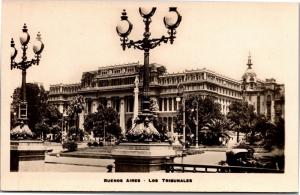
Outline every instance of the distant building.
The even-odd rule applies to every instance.
[[[228,107],[234,101],[242,100],[243,98],[255,106],[257,112],[266,115],[272,120],[277,116],[284,116],[284,97],[284,86],[277,84],[274,79],[268,79],[264,82],[260,80],[256,79],[256,75],[249,64],[252,58],[249,58],[248,64],[248,68],[243,76],[243,80],[241,81],[230,78],[205,68],[193,70],[186,70],[181,73],[167,73],[165,67],[155,63],[150,65],[151,72],[150,85],[150,96],[157,104],[158,109],[157,114],[166,124],[169,131],[173,132],[177,113],[179,106],[176,101],[177,93],[177,87],[180,82],[185,86],[185,95],[196,93],[205,96],[209,95],[215,97],[215,101],[221,105],[221,112],[226,115],[229,110]],[[121,129],[125,132],[127,123],[131,122],[131,117],[133,116],[134,92],[134,83],[136,75],[139,79],[139,91],[142,92],[142,87],[143,79],[140,73],[143,71],[143,65],[138,63],[126,64],[102,67],[94,71],[84,72],[80,83],[72,84],[64,84],[50,85],[49,102],[57,105],[61,113],[67,108],[69,100],[78,95],[84,96],[86,103],[84,112],[80,114],[80,127],[83,128],[84,117],[90,113],[96,112],[99,103],[115,109],[119,113]],[[139,95],[139,108],[141,99]],[[247,90],[242,90],[244,85]]]
[[[253,105],[257,114],[265,115],[270,120],[273,122],[279,118],[279,117],[284,118],[284,84],[277,84],[275,79],[271,78],[264,81],[258,79],[256,74],[252,68],[251,56],[249,56],[247,65],[248,67],[246,71],[242,77],[242,86],[244,94],[243,93],[244,100]]]

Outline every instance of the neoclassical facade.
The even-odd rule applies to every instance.
[[[256,79],[256,73],[252,74],[252,69],[249,65],[241,81],[230,78],[205,68],[192,70],[186,70],[180,73],[167,73],[166,68],[159,64],[154,63],[150,65],[151,72],[150,85],[150,96],[157,107],[157,115],[166,123],[168,131],[173,132],[177,113],[179,106],[176,101],[177,93],[177,87],[180,82],[184,87],[184,94],[187,95],[196,93],[205,96],[209,95],[215,97],[215,101],[220,103],[222,113],[226,115],[229,110],[228,107],[232,102],[244,99],[255,106],[256,112],[270,116],[270,120],[274,120],[275,116],[284,116],[284,100],[280,102],[280,109],[274,110],[279,103],[278,98],[278,87],[282,88],[282,92],[284,98],[284,85],[276,84],[275,79],[268,79],[264,81]],[[49,101],[57,106],[62,113],[67,107],[70,100],[78,95],[82,95],[85,99],[85,108],[84,112],[80,114],[80,127],[83,128],[84,117],[90,113],[96,112],[99,103],[115,109],[119,114],[120,125],[124,134],[126,130],[127,123],[131,123],[134,107],[134,94],[136,83],[136,77],[138,80],[139,92],[143,91],[142,88],[143,79],[141,72],[144,70],[142,64],[134,63],[101,67],[94,71],[84,72],[80,83],[72,84],[58,84],[50,86]],[[140,111],[141,99],[141,93],[138,97],[138,106]]]
[[[278,84],[274,78],[266,79],[265,81],[258,79],[256,74],[252,67],[253,65],[249,55],[247,66],[248,66],[246,71],[242,77],[242,86],[243,96],[244,100],[253,105],[257,114],[265,115],[267,118],[273,122],[277,120],[279,117],[284,118],[284,84]]]

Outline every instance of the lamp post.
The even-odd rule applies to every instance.
[[[151,34],[150,29],[151,18],[154,14],[156,10],[156,6],[152,8],[139,8],[139,12],[142,18],[145,25],[145,30],[143,34],[143,39],[135,41],[128,39],[128,36],[131,32],[133,27],[132,23],[128,19],[127,12],[123,10],[120,23],[117,25],[116,30],[120,37],[121,43],[123,50],[133,47],[134,49],[138,49],[144,51],[143,81],[142,106],[142,114],[138,116],[139,120],[138,124],[143,124],[144,128],[151,127],[154,134],[159,134],[157,130],[151,125],[153,116],[149,110],[150,105],[149,90],[150,77],[149,62],[149,54],[150,50],[158,46],[162,43],[169,43],[173,44],[175,37],[176,33],[176,29],[179,25],[182,19],[176,7],[170,7],[168,15],[164,17],[164,22],[165,26],[168,30],[169,36],[163,36],[160,38],[150,38]],[[133,135],[138,134],[138,129],[136,129],[134,124],[131,132]]]
[[[185,126],[186,128],[185,113],[185,101],[184,92],[184,88],[183,84],[179,83],[177,86],[177,91],[178,89],[176,101],[179,103],[181,99],[182,100],[183,114],[183,151],[185,150],[186,138],[186,134],[185,130],[186,132]]]
[[[61,138],[61,142],[63,145],[65,134],[66,134],[67,124],[64,123],[68,121],[63,120],[68,117],[67,111],[65,110],[64,109],[62,116],[62,127]]]
[[[194,100],[192,103],[195,108],[196,112],[196,120],[195,125],[196,123],[196,144],[195,148],[199,148],[199,142],[198,138],[199,128],[199,117],[198,119],[199,115],[198,117],[199,104],[197,100]]]
[[[16,48],[15,49],[15,44],[13,38],[11,40],[11,49],[12,47],[11,56],[11,69],[20,69],[22,72],[22,84],[21,88],[22,90],[21,101],[19,105],[19,114],[18,118],[21,122],[25,124],[28,120],[27,115],[27,111],[26,90],[26,73],[27,69],[33,65],[39,65],[41,54],[44,48],[44,45],[41,40],[41,35],[39,31],[36,38],[36,40],[33,46],[33,50],[35,55],[33,59],[29,60],[28,61],[27,54],[28,44],[30,40],[30,35],[28,34],[28,30],[26,25],[25,23],[22,30],[22,34],[20,37],[21,48],[23,53],[22,54],[22,60],[19,62],[15,62],[15,58],[16,58],[18,52]]]

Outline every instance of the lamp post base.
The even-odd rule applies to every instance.
[[[121,143],[117,148],[112,151],[112,155],[115,160],[115,172],[150,172],[164,170],[164,163],[172,163],[175,156],[176,156],[176,152],[170,144],[166,143],[161,143],[147,142],[145,143]]]
[[[45,155],[48,149],[44,146],[43,141],[37,140],[13,140],[15,141],[11,141],[10,154],[10,171],[17,171],[22,170],[25,166],[25,168],[29,166],[30,166],[30,162],[35,161],[42,161],[45,159]]]

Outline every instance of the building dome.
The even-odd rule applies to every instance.
[[[253,69],[250,67],[251,68],[248,67],[243,76],[243,78],[246,78],[251,77],[249,78],[253,77],[256,77],[257,76]]]
[[[251,59],[251,55],[248,56],[248,61],[247,66],[248,66],[245,72],[242,77],[242,78],[250,81],[250,78],[251,80],[255,79],[256,81],[256,76],[257,76],[253,69],[252,68],[252,64],[253,66]],[[252,77],[253,79],[251,79]]]
[[[248,60],[247,66],[248,66],[245,72],[242,77],[243,83],[247,86],[245,86],[247,90],[252,89],[256,86],[256,79],[257,75],[256,74],[252,68],[252,64],[253,65],[251,60],[251,56],[249,53]]]

